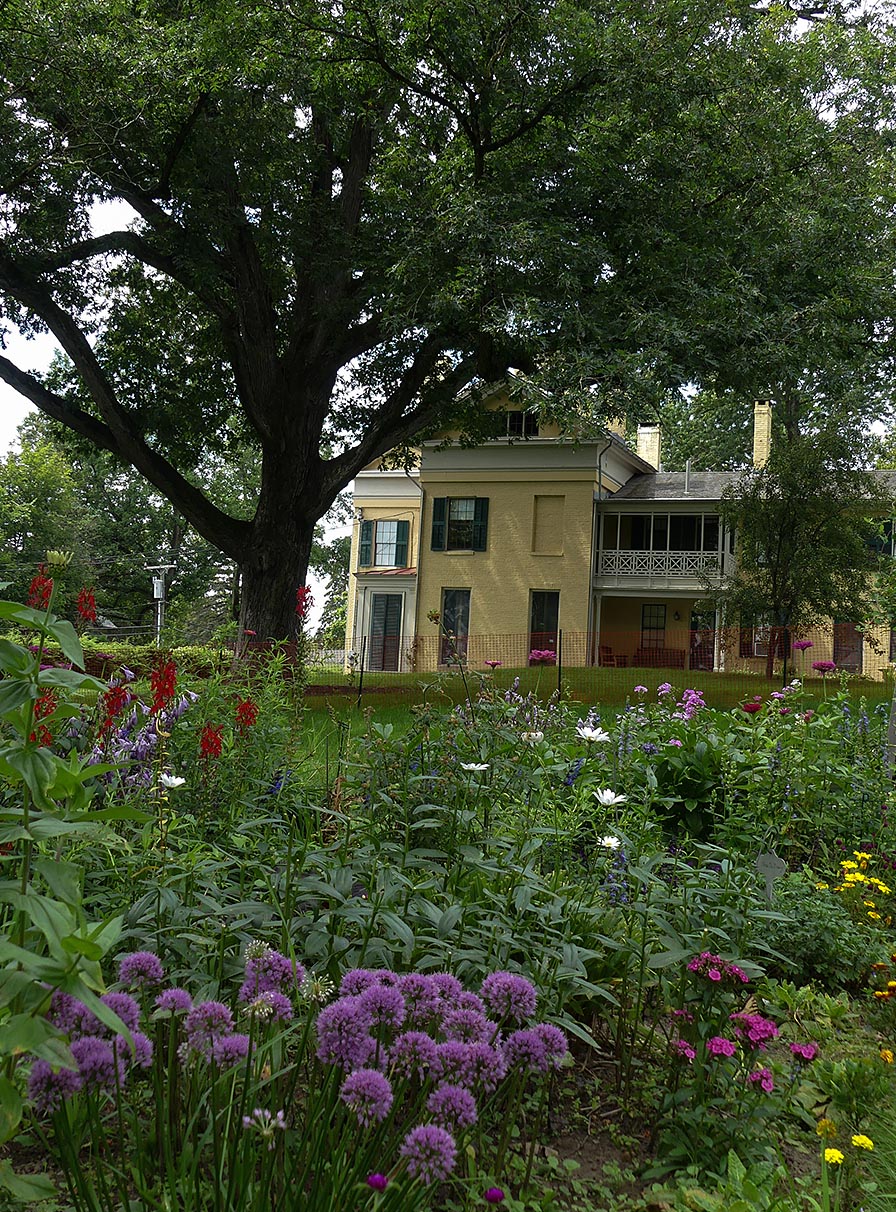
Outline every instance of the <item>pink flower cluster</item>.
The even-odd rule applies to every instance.
[[[759,1014],[751,1014],[743,1012],[731,1014],[729,1019],[735,1023],[734,1033],[737,1038],[747,1043],[753,1048],[759,1050],[764,1050],[768,1042],[776,1038],[779,1033],[777,1026],[773,1021]]]
[[[729,981],[733,983],[747,983],[749,979],[745,972],[737,966],[708,951],[704,951],[690,960],[687,966],[689,971],[701,976],[715,983]]]
[[[706,707],[703,697],[704,692],[692,689],[685,689],[680,700],[677,704],[676,711],[672,713],[672,718],[685,721],[690,721],[698,711]]]

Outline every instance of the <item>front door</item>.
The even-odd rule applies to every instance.
[[[531,596],[530,621],[530,650],[548,650],[557,652],[559,609],[559,591],[532,591]]]
[[[369,659],[367,667],[371,670],[382,671],[395,671],[399,670],[402,609],[402,595],[374,593],[372,597],[370,651]]]
[[[861,673],[863,666],[863,636],[854,622],[841,622],[835,621],[833,627],[834,634],[833,651],[833,658],[838,667],[854,673]]]
[[[715,611],[692,611],[690,619],[690,648],[689,669],[694,670],[712,670],[714,666],[715,634]]]

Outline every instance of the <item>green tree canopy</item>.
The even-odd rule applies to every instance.
[[[894,506],[890,478],[860,467],[854,444],[829,433],[775,444],[766,467],[749,469],[727,491],[721,507],[722,518],[736,536],[735,563],[721,586],[721,600],[729,620],[748,619],[772,625],[776,642],[769,646],[769,667],[789,631],[801,632],[832,618],[863,623],[877,615],[878,579],[884,558],[875,556],[875,542],[882,521],[891,518]],[[886,580],[892,577],[887,556]]]
[[[583,395],[608,414],[639,408],[688,382],[715,381],[769,396],[768,383],[823,375],[831,362],[878,365],[887,350],[892,250],[884,206],[890,161],[881,151],[882,115],[867,63],[889,53],[865,20],[850,28],[832,4],[829,19],[804,28],[784,6],[763,11],[742,0],[636,0],[634,7],[589,0],[346,0],[288,0],[275,4],[85,0],[10,0],[0,8],[0,319],[53,333],[67,359],[66,371],[45,382],[0,355],[0,376],[48,414],[139,471],[198,532],[244,571],[243,623],[263,635],[285,636],[294,628],[294,592],[305,576],[315,525],[339,492],[370,460],[453,418],[476,433],[477,387],[515,367],[534,373],[559,402]],[[225,456],[249,442],[261,466],[253,511],[236,513],[193,475],[210,450]],[[108,234],[95,231],[97,203],[124,203],[133,219]]]

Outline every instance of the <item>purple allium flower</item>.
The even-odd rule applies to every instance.
[[[461,1130],[471,1127],[477,1120],[476,1102],[469,1090],[461,1086],[450,1084],[440,1086],[430,1094],[427,1104],[427,1110],[432,1114],[434,1122],[440,1126],[449,1130]]]
[[[386,1176],[381,1173],[373,1173],[367,1176],[366,1182],[369,1187],[376,1191],[381,1192],[385,1190],[388,1185],[388,1180]]]
[[[346,1069],[351,1069],[365,1063],[375,1048],[375,1043],[369,1033],[371,1022],[370,1013],[360,1004],[360,998],[355,996],[344,996],[323,1009],[319,1015],[316,1024],[318,1040],[317,1056],[322,1062],[339,1064]]]
[[[419,1025],[423,1025],[442,1012],[442,1003],[438,987],[432,983],[430,977],[419,973],[410,973],[401,975],[396,986],[405,999],[407,1014],[407,1021]]]
[[[360,1068],[351,1073],[343,1082],[340,1092],[340,1097],[355,1113],[362,1126],[367,1127],[386,1118],[393,1104],[393,1092],[389,1080],[377,1070],[366,1068]]]
[[[496,1026],[483,1015],[472,1010],[457,1010],[446,1013],[443,1019],[441,1029],[447,1039],[466,1043],[485,1042],[490,1042],[496,1032]]]
[[[276,1146],[275,1137],[276,1131],[285,1131],[287,1126],[284,1113],[282,1109],[273,1114],[269,1110],[261,1108],[255,1108],[251,1116],[245,1114],[242,1119],[242,1126],[248,1130],[257,1130],[267,1142],[268,1151],[273,1151]]]
[[[84,1005],[72,995],[56,990],[52,995],[48,1017],[50,1021],[62,1032],[72,1037],[85,1033],[81,1029],[84,1016],[90,1013]],[[94,1029],[88,1034],[97,1034],[98,1020],[94,1020]]]
[[[558,1067],[568,1051],[568,1043],[565,1033],[559,1028],[551,1024],[543,1023],[536,1026],[534,1030],[544,1045],[549,1059],[554,1067]]]
[[[47,1061],[38,1059],[33,1062],[28,1084],[28,1093],[37,1114],[42,1117],[59,1109],[63,1101],[77,1093],[81,1088],[81,1078],[77,1071],[63,1068],[55,1072]]]
[[[134,1032],[138,1029],[140,1018],[140,1007],[133,997],[126,993],[108,993],[101,997],[100,1001],[116,1014],[130,1031]],[[105,1028],[104,1034],[110,1034],[109,1028]]]
[[[206,1056],[210,1055],[211,1045],[214,1040],[230,1034],[234,1027],[233,1017],[228,1007],[219,1002],[207,1001],[196,1005],[189,1011],[184,1022],[184,1029],[187,1041],[190,1047]]]
[[[407,1135],[400,1148],[400,1154],[407,1159],[407,1168],[411,1178],[418,1178],[426,1185],[443,1181],[454,1168],[457,1154],[456,1144],[450,1133],[436,1125],[429,1124],[415,1127]]]
[[[120,959],[118,977],[120,983],[132,988],[141,988],[146,985],[154,986],[160,984],[164,978],[164,971],[160,960],[154,953],[146,951],[138,951],[124,956]]]
[[[469,1045],[456,1041],[448,1041],[437,1045],[436,1050],[436,1056],[432,1069],[432,1076],[438,1080],[464,1081],[469,1057],[469,1048],[473,1045]]]
[[[471,992],[465,990],[461,993],[456,1002],[456,1009],[461,1010],[474,1012],[483,1016],[486,1016],[486,1008],[481,998]]]
[[[429,1069],[435,1064],[437,1057],[437,1044],[427,1033],[411,1031],[398,1035],[389,1051],[389,1065],[396,1075],[408,1078],[415,1076],[424,1079]]]
[[[695,1049],[686,1041],[680,1039],[672,1042],[671,1048],[679,1055],[683,1057],[690,1062],[694,1061],[696,1054]]]
[[[381,985],[368,987],[359,997],[359,1001],[369,1016],[373,1027],[384,1026],[400,1028],[406,1017],[406,1006],[403,996],[397,988]]]
[[[747,1080],[752,1083],[758,1083],[763,1091],[770,1094],[774,1088],[773,1073],[767,1068],[762,1068],[749,1073]]]
[[[483,1000],[490,1011],[500,1018],[508,1017],[520,1022],[534,1015],[537,1001],[537,993],[535,987],[525,978],[511,972],[494,972],[484,979],[480,992]]]
[[[814,1042],[807,1043],[790,1043],[790,1052],[796,1057],[807,1063],[815,1059],[818,1052],[818,1044]]]
[[[438,992],[442,999],[454,1005],[464,995],[464,990],[460,981],[452,973],[442,972],[429,975],[430,983]]]
[[[289,998],[283,993],[272,990],[268,990],[260,993],[247,1007],[247,1012],[261,1021],[284,1022],[290,1022],[293,1017],[293,1005]]]
[[[344,974],[340,983],[339,992],[341,996],[350,995],[359,995],[369,988],[374,987],[383,983],[380,978],[382,973],[388,972],[393,975],[389,970],[384,969],[380,970],[352,969]]]
[[[181,988],[173,987],[164,991],[155,998],[155,1005],[158,1010],[174,1013],[184,1013],[190,1011],[192,1007],[192,999],[189,993]]]
[[[116,1056],[111,1045],[107,1040],[94,1036],[85,1036],[72,1042],[71,1050],[76,1062],[83,1090],[106,1090],[113,1091],[124,1084],[125,1076],[125,1062],[123,1056]]]
[[[245,971],[246,977],[239,994],[239,1000],[244,1002],[254,1000],[260,993],[269,991],[282,992],[284,988],[290,985],[300,986],[304,982],[305,972],[301,965],[295,964],[282,954],[271,948],[266,948],[258,954],[250,954],[246,961]]]
[[[119,1035],[114,1038],[113,1045],[116,1055],[122,1057],[126,1063],[131,1062],[139,1068],[144,1069],[150,1068],[153,1058],[153,1045],[146,1035],[138,1031],[132,1032],[133,1048],[125,1036]]]
[[[220,1068],[231,1068],[245,1060],[249,1054],[250,1042],[250,1036],[243,1034],[228,1034],[214,1038],[211,1044],[211,1059]]]
[[[716,1036],[708,1039],[706,1047],[709,1054],[716,1056],[723,1056],[730,1057],[734,1055],[736,1051],[736,1042],[723,1037]]]
[[[480,1088],[488,1093],[493,1092],[507,1073],[506,1063],[500,1051],[492,1045],[484,1043],[466,1045],[467,1056],[463,1066],[461,1076],[462,1084],[474,1089]]]
[[[502,1049],[508,1067],[540,1072],[547,1072],[551,1066],[546,1045],[535,1030],[523,1029],[511,1034],[505,1042]]]

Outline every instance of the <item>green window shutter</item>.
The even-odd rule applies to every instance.
[[[406,567],[408,562],[409,542],[409,522],[406,520],[401,520],[397,522],[395,549],[395,564],[399,567]]]
[[[373,531],[374,523],[370,520],[361,522],[359,549],[359,567],[367,567],[372,565]]]
[[[489,498],[475,498],[474,515],[472,533],[472,550],[477,551],[485,551],[487,547],[487,535]]]
[[[433,507],[431,545],[431,550],[445,550],[446,544],[447,522],[447,498],[433,498]]]

